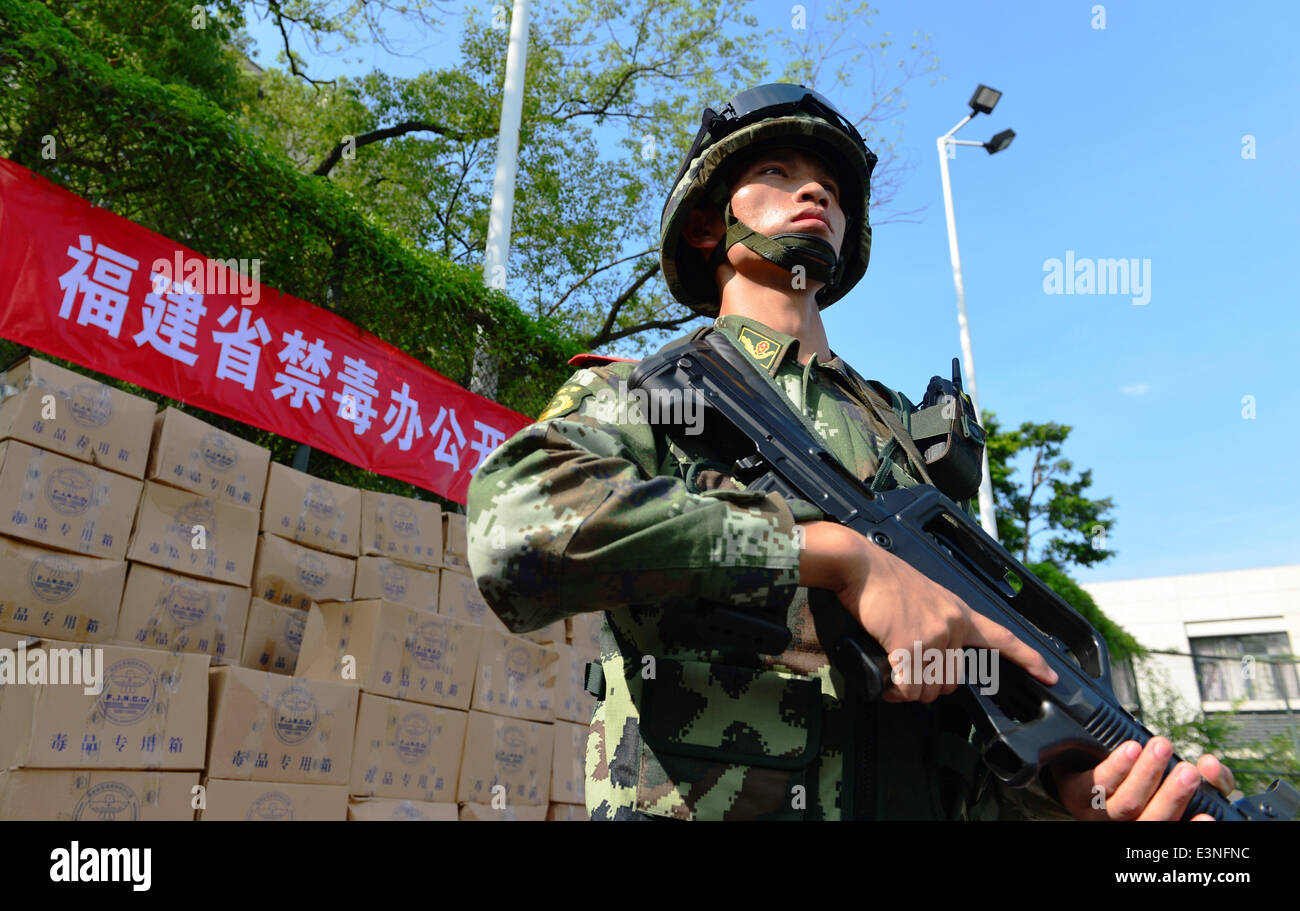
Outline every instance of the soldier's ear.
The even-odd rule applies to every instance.
[[[707,258],[720,241],[725,231],[721,214],[710,207],[702,206],[691,211],[683,228],[683,235],[691,246],[699,250]]]

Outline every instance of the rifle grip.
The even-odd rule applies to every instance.
[[[883,647],[871,636],[864,631],[856,631],[842,638],[837,648],[836,663],[844,674],[854,677],[861,688],[865,699],[873,702],[879,700],[892,684],[892,668]]]

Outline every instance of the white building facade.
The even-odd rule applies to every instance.
[[[1232,712],[1234,701],[1240,699],[1233,720],[1240,725],[1237,737],[1244,741],[1285,733],[1300,744],[1300,691],[1295,658],[1300,647],[1300,565],[1094,583],[1082,585],[1104,613],[1149,649],[1175,654],[1154,654],[1147,659],[1176,691],[1187,707],[1210,713]],[[1137,699],[1117,678],[1117,692],[1126,703],[1151,704],[1151,688],[1139,678]]]

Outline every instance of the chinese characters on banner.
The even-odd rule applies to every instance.
[[[190,404],[319,448],[372,472],[406,481],[463,504],[470,478],[487,455],[532,419],[467,391],[406,354],[333,313],[263,286],[255,297],[244,297],[238,282],[214,281],[214,263],[139,225],[99,208],[6,159],[0,159],[0,335]]]

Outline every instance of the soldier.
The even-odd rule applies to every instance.
[[[1048,684],[1056,678],[1038,653],[893,556],[804,502],[746,491],[704,447],[672,444],[628,398],[626,381],[636,362],[581,354],[569,363],[579,368],[538,418],[495,451],[477,471],[468,493],[469,560],[480,591],[509,629],[523,633],[583,611],[603,611],[600,662],[588,666],[588,688],[599,696],[588,738],[586,801],[592,819],[928,819],[1069,817],[1090,818],[1178,818],[1200,778],[1190,763],[1159,785],[1168,742],[1156,737],[1138,759],[1122,747],[1095,769],[1077,774],[1055,768],[1027,790],[1005,788],[988,773],[971,742],[971,723],[950,698],[958,682],[924,683],[898,675],[882,703],[857,700],[821,645],[849,623],[859,623],[887,649],[990,647]],[[726,332],[811,422],[838,459],[878,490],[933,481],[902,425],[914,408],[902,394],[863,379],[831,349],[819,314],[860,280],[870,257],[869,181],[876,159],[853,126],[823,96],[799,86],[772,84],[742,92],[718,113],[708,109],[662,214],[661,264],[671,294],[714,322],[696,332]],[[701,632],[699,620],[718,610],[776,614],[790,630],[790,643],[780,655],[744,651]],[[1231,790],[1230,772],[1206,755],[1199,771]],[[946,494],[970,497],[979,475],[948,486]],[[1105,789],[1107,809],[1092,809],[1094,787]]]

